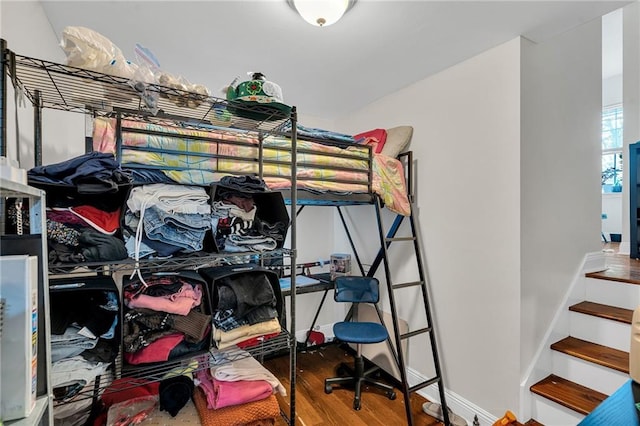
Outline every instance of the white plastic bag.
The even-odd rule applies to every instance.
[[[136,42],[135,49],[135,55],[137,64],[137,68],[132,79],[129,82],[130,86],[134,88],[139,95],[143,102],[145,109],[156,115],[158,108],[157,103],[158,95],[158,91],[148,90],[148,84],[157,84],[160,73],[160,65],[154,54],[147,48]]]
[[[95,31],[85,27],[69,26],[64,28],[62,33],[61,46],[67,57],[67,65],[86,69],[126,78],[132,78],[136,70],[137,66],[128,61],[124,56],[121,50],[107,38]]]

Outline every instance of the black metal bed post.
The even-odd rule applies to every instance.
[[[0,38],[0,97],[1,101],[0,110],[0,156],[6,157],[7,153],[7,128],[6,123],[7,119],[6,115],[7,103],[6,88],[7,90],[7,74],[5,69],[6,65],[6,59],[7,45],[6,40]]]
[[[34,166],[38,166],[42,165],[42,101],[41,94],[40,90],[35,90],[34,95],[34,162]],[[18,151],[20,148],[18,145]]]
[[[295,213],[297,204],[297,110],[295,106],[291,109],[291,213],[291,257],[290,262],[295,268],[297,256],[297,229],[296,231],[297,218]],[[290,301],[291,323],[290,327],[293,335],[290,354],[290,416],[289,421],[291,425],[296,425],[296,396],[297,352],[296,323],[296,274],[294,269],[291,278],[291,288]]]

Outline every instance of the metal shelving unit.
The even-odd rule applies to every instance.
[[[222,109],[233,111],[228,133],[253,132],[260,137],[271,134],[287,134],[291,139],[291,188],[296,188],[296,165],[297,115],[295,107],[288,113],[260,105],[242,105],[221,99],[154,84],[147,84],[144,88],[146,94],[151,93],[157,102],[151,107],[145,103],[141,94],[127,79],[20,55],[8,49],[6,41],[0,40],[1,49],[0,112],[0,155],[6,156],[7,144],[6,90],[9,83],[29,100],[34,109],[34,139],[35,165],[41,165],[42,137],[42,109],[53,109],[86,114],[92,116],[112,116],[120,114],[129,118],[162,124],[179,122],[181,127],[193,127],[211,124],[216,112]],[[188,269],[246,262],[248,257],[264,259],[275,256],[287,258],[292,265],[296,264],[296,218],[292,213],[290,228],[290,248],[263,254],[249,253],[214,253],[193,257],[182,257],[165,260],[128,260],[120,262],[48,265],[48,273],[65,275],[82,273],[109,274],[133,269],[137,266],[142,271]],[[290,355],[290,411],[287,418],[290,423],[295,420],[296,353],[295,326],[295,291],[290,294],[290,330],[245,350],[257,358],[286,349]],[[188,361],[178,360],[146,368],[124,368],[116,361],[116,374],[126,378],[154,377],[163,371],[168,371]],[[212,349],[189,359],[213,357],[222,351]],[[287,199],[293,213],[296,209],[297,195],[295,189]],[[233,360],[234,352],[228,352],[229,357]],[[96,396],[94,390],[87,398]],[[295,276],[291,287],[295,289]]]

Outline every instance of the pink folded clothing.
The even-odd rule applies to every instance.
[[[215,396],[214,408],[217,409],[261,400],[267,398],[273,394],[273,388],[269,382],[263,380],[251,381],[222,381],[214,378],[213,380]]]
[[[145,294],[133,295],[134,296],[125,294],[125,298],[124,302],[130,309],[141,308],[151,309],[158,312],[164,312],[181,315],[188,315],[191,310],[202,303],[202,288],[200,284],[193,285],[186,283],[176,293],[166,296],[150,296]]]

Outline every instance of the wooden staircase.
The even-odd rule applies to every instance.
[[[568,307],[570,318],[569,335],[551,344],[554,372],[531,386],[531,392],[570,410],[580,418],[588,414],[614,390],[628,379],[629,367],[629,357],[630,327],[633,311],[640,301],[640,261],[622,255],[608,254],[606,258],[608,268],[601,272],[589,273],[585,275],[585,299]],[[618,334],[616,343],[600,341],[613,334]],[[612,333],[608,327],[617,327]],[[606,381],[609,385],[600,385]],[[601,389],[608,386],[606,390]]]

